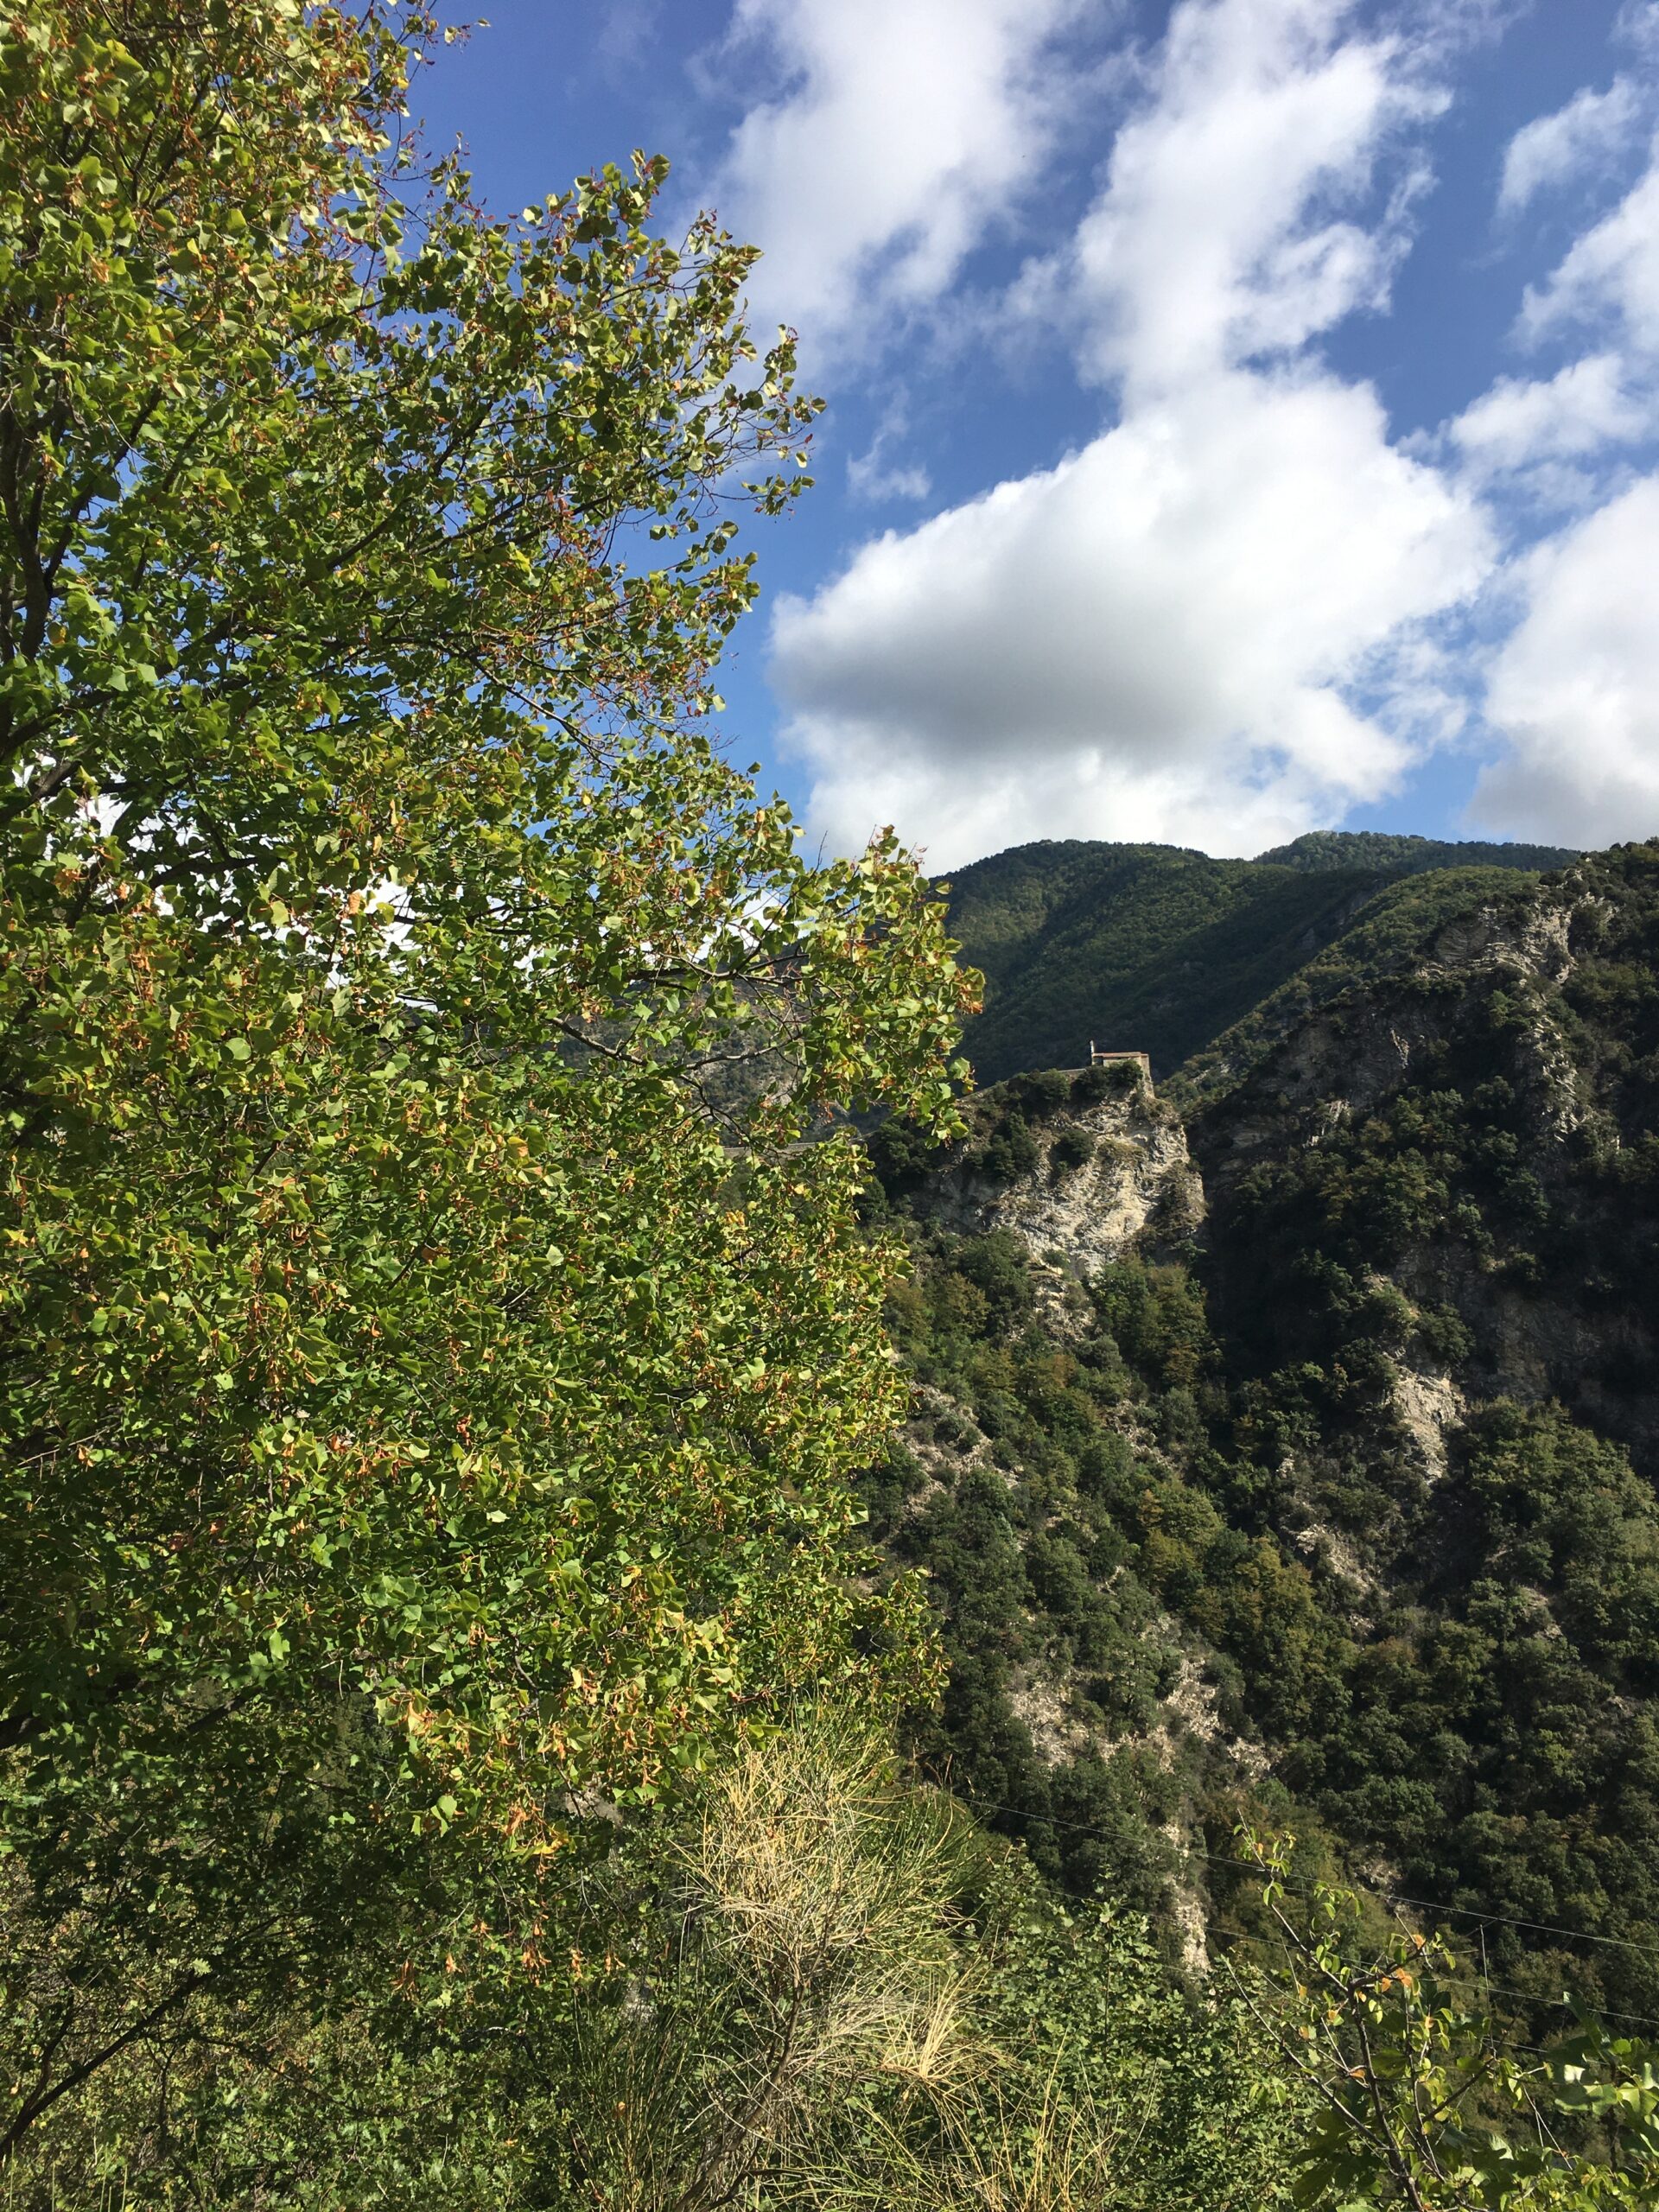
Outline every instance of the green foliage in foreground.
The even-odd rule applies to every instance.
[[[7,2035],[0,2163],[67,2113],[108,2066],[182,2079],[200,2050],[284,2040],[296,2007],[325,2018],[365,1982],[436,1993],[535,1983],[602,1808],[650,1801],[755,1707],[805,1681],[880,1695],[925,1685],[925,1643],[903,1600],[874,1625],[850,1572],[844,1469],[874,1447],[896,1400],[878,1314],[888,1258],[860,1232],[850,1145],[792,1148],[813,1114],[866,1099],[938,1114],[963,985],[911,866],[888,841],[857,864],[814,869],[706,736],[713,657],[753,589],[719,493],[745,469],[761,509],[785,501],[812,404],[795,394],[786,346],[760,360],[733,315],[751,256],[704,221],[676,249],[646,227],[661,164],[597,176],[512,223],[485,221],[452,167],[422,180],[397,150],[410,48],[436,36],[417,11],[33,0],[0,23],[0,1798]],[[636,524],[661,550],[635,573],[619,556]],[[723,1071],[760,1056],[765,1089]]]
[[[1233,1950],[1203,1982],[1181,1983],[1165,1968],[1141,1920],[1117,1907],[1065,1910],[1020,1858],[988,1843],[950,1799],[907,1780],[866,1726],[818,1715],[723,1759],[675,1814],[627,1825],[588,1877],[562,1967],[514,1995],[474,1986],[456,2001],[369,1979],[327,2019],[283,2012],[257,2037],[231,2021],[156,2069],[151,2053],[127,2052],[31,2147],[25,2182],[50,2165],[61,2202],[96,2202],[129,2212],[194,2204],[563,2212],[1248,2212],[1248,2208],[1409,2208],[1409,2212],[1582,2212],[1659,2202],[1659,2085],[1650,2050],[1587,2024],[1541,2054],[1510,2041],[1478,2010],[1479,1988],[1444,1941],[1402,1926],[1379,1935],[1349,1896],[1304,1878],[1285,1841],[1243,1844],[1256,1863],[1266,1937]]]
[[[1229,1969],[1233,1985],[1293,2087],[1316,2100],[1317,2119],[1295,2140],[1294,2199],[1301,2207],[1408,2207],[1419,2212],[1586,2212],[1605,2206],[1648,2207],[1659,2201],[1659,2056],[1649,2043],[1613,2035],[1589,2018],[1542,2050],[1516,2043],[1480,2006],[1487,1985],[1461,1962],[1446,1936],[1397,1925],[1381,1949],[1367,1936],[1357,1897],[1324,1883],[1299,1881],[1288,1839],[1264,1841],[1245,1832],[1241,1840],[1262,1876],[1262,1902],[1277,1938],[1277,1958]]]

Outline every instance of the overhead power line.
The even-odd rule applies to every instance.
[[[1386,1903],[1408,1905],[1421,1910],[1475,1920],[1478,1923],[1553,1935],[1570,1942],[1592,1943],[1625,1951],[1651,1960],[1659,1959],[1659,1948],[1586,1930],[1576,1930],[1483,1909],[1448,1904],[1418,1897],[1355,1877],[1348,1877],[1338,1885],[1363,1890]],[[1027,1822],[1069,1830],[1109,1840],[1109,1832],[1090,1824],[1026,1808],[970,1798],[965,1801],[975,1812],[997,1812]],[[1259,1877],[1266,1871],[1254,1861],[1236,1859],[1185,1847],[1188,1856],[1211,1865]],[[1318,1885],[1305,1878],[1277,1877],[1287,1886],[1306,1891]]]
[[[1523,2004],[1575,2012],[1580,2009],[1599,2019],[1623,2021],[1659,2029],[1659,2017],[1609,2009],[1599,2005],[1580,2006],[1570,1995],[1553,1999],[1477,1976],[1452,1974],[1437,1976],[1437,1980],[1446,1986],[1515,1998]],[[1279,1948],[1271,1939],[1234,1930],[1217,1930],[1215,1938],[1225,1950],[1240,1944],[1262,1949],[1274,1950]]]

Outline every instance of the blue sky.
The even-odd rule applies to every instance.
[[[505,213],[639,144],[673,160],[670,221],[706,204],[764,250],[752,311],[800,329],[804,378],[829,401],[815,449],[817,487],[788,518],[753,529],[765,597],[734,642],[722,679],[732,749],[786,795],[814,838],[848,850],[887,821],[943,868],[1033,836],[1149,838],[1247,854],[1313,827],[1344,825],[1596,843],[1659,834],[1659,0],[486,0],[492,22],[424,75],[415,101],[435,140],[465,139],[481,195]]]

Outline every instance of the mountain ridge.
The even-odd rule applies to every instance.
[[[1092,1042],[1148,1051],[1160,1079],[1208,1047],[1346,931],[1370,902],[1403,881],[1433,881],[1452,872],[1442,860],[1401,855],[1406,845],[1435,854],[1463,849],[1366,833],[1317,833],[1283,851],[1297,859],[1219,860],[1179,846],[1050,840],[990,855],[938,881],[963,958],[986,978],[983,1010],[969,1023],[963,1045],[982,1081],[994,1082],[1030,1068],[1083,1063]],[[1529,858],[1560,849],[1517,846],[1514,854]]]
[[[1583,855],[1581,849],[1502,841],[1441,841],[1411,833],[1317,830],[1254,856],[1258,864],[1287,865],[1310,871],[1356,865],[1376,866],[1402,874],[1422,873],[1442,868],[1490,866],[1545,872],[1567,867]]]

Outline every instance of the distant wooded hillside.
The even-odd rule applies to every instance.
[[[984,1011],[969,1026],[964,1044],[981,1082],[995,1082],[1024,1071],[1083,1064],[1091,1044],[1148,1051],[1159,1078],[1206,1048],[1354,925],[1371,901],[1408,876],[1476,868],[1535,870],[1563,865],[1573,856],[1556,848],[1443,843],[1369,833],[1318,832],[1258,860],[1219,860],[1177,846],[1050,840],[1016,848],[963,868],[948,880],[951,931],[986,980]]]
[[[1416,874],[1448,868],[1491,866],[1542,872],[1567,866],[1581,855],[1576,849],[1545,845],[1474,841],[1453,842],[1379,832],[1314,831],[1255,856],[1259,863],[1284,865],[1311,872],[1360,866],[1386,868],[1393,874]]]

